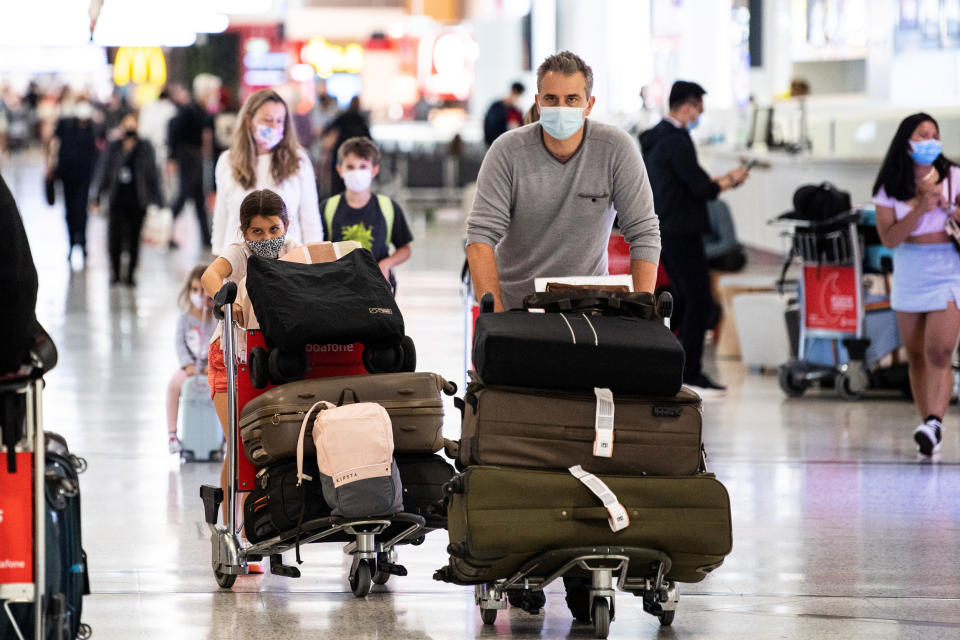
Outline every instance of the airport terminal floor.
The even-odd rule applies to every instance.
[[[433,581],[432,573],[446,562],[444,532],[433,532],[422,546],[399,548],[400,560],[410,571],[358,600],[346,580],[349,559],[337,542],[306,547],[300,580],[267,575],[241,576],[231,591],[218,589],[211,570],[209,537],[197,491],[201,483],[217,483],[219,463],[181,464],[167,452],[164,405],[167,382],[177,365],[173,345],[177,295],[186,273],[201,258],[195,241],[176,251],[145,247],[136,288],[110,287],[103,218],[90,217],[90,260],[68,266],[62,209],[42,202],[40,163],[19,159],[1,166],[22,210],[40,276],[38,316],[58,344],[61,362],[46,380],[45,426],[66,436],[72,450],[90,463],[81,478],[84,547],[88,553],[92,594],[84,600],[83,619],[101,639],[230,639],[243,640],[342,638],[591,638],[593,625],[572,623],[559,582],[549,587],[546,608],[537,616],[512,608],[491,627],[483,626],[470,589]],[[704,404],[704,433],[709,467],[729,489],[732,503],[734,548],[724,565],[697,585],[683,585],[674,626],[662,629],[633,596],[619,592],[609,638],[960,638],[960,410],[950,406],[939,461],[919,461],[910,434],[918,419],[910,402],[883,395],[849,403],[826,391],[786,400],[774,376],[748,372],[738,361],[716,361],[708,351],[708,369],[731,387],[725,399]],[[462,217],[414,215],[414,257],[399,270],[399,303],[418,350],[419,368],[462,380],[463,316],[458,276],[462,258]],[[456,436],[459,418],[448,406],[448,435]],[[186,229],[196,229],[186,210]]]

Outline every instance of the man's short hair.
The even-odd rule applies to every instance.
[[[694,82],[676,80],[671,89],[668,102],[670,110],[674,110],[686,103],[694,103],[700,101],[707,92],[702,86]]]
[[[518,82],[514,82],[511,86],[511,93],[521,95],[525,92],[525,87],[522,83]]]
[[[584,62],[580,57],[573,53],[565,50],[550,56],[545,59],[537,69],[537,90],[541,91],[543,78],[547,72],[557,72],[569,76],[579,72],[584,75],[586,96],[588,100],[592,93],[593,81],[593,73],[591,67]]]
[[[375,144],[370,138],[359,136],[349,138],[342,143],[337,151],[337,164],[341,165],[348,154],[352,154],[360,158],[370,161],[373,166],[380,166],[380,154],[379,150]]]

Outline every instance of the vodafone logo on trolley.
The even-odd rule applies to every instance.
[[[33,565],[32,552],[33,546],[32,453],[17,453],[17,473],[10,473],[5,458],[0,461],[0,584],[10,584],[31,583],[33,579]]]

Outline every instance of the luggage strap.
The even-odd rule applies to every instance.
[[[303,473],[304,439],[306,431],[306,427],[311,414],[315,408],[321,405],[325,405],[323,409],[334,408],[331,403],[322,400],[313,404],[307,412],[304,417],[298,439],[296,456],[297,460],[297,486],[300,487],[304,479],[310,481],[314,479]]]
[[[610,515],[608,523],[612,531],[617,532],[627,527],[630,523],[626,509],[618,500],[616,496],[603,481],[596,476],[583,470],[579,464],[569,468],[569,472],[589,489],[603,504]]]
[[[596,434],[593,451],[594,456],[608,458],[612,457],[614,436],[614,403],[612,391],[607,388],[593,388],[597,401],[596,406],[595,429]]]

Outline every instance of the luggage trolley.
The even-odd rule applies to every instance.
[[[426,525],[423,517],[408,513],[400,513],[389,516],[358,519],[326,517],[304,522],[298,530],[285,532],[255,544],[245,545],[240,539],[236,513],[238,492],[253,488],[252,480],[240,478],[240,467],[254,468],[241,455],[238,430],[238,377],[234,330],[225,330],[223,334],[224,358],[228,376],[228,410],[229,420],[227,445],[228,483],[226,495],[220,487],[204,485],[200,488],[205,518],[211,533],[211,565],[219,587],[230,589],[239,575],[249,573],[248,562],[270,558],[271,573],[288,577],[300,577],[299,568],[282,564],[282,553],[303,544],[325,541],[347,541],[344,552],[354,557],[349,574],[349,584],[356,598],[368,595],[373,583],[385,584],[391,575],[406,575],[406,569],[397,563],[395,546],[402,544],[420,544],[424,540]],[[234,328],[232,306],[237,294],[236,284],[228,281],[215,296],[215,309],[223,318],[225,326]],[[218,527],[219,512],[223,499],[227,499],[227,522]]]
[[[802,273],[798,287],[799,323],[796,358],[779,366],[778,379],[782,389],[789,397],[799,397],[815,382],[831,382],[838,395],[845,399],[857,399],[870,387],[894,386],[900,389],[907,385],[895,375],[874,366],[878,360],[902,346],[894,313],[890,307],[888,296],[870,296],[864,292],[863,279],[867,264],[875,264],[868,270],[883,273],[889,270],[877,251],[880,240],[868,241],[865,234],[877,235],[868,209],[855,208],[821,221],[803,219],[791,212],[780,215],[769,223],[791,228],[782,235],[789,238],[791,247],[787,265],[794,256],[802,260]],[[831,349],[829,356],[813,353],[815,346]]]

